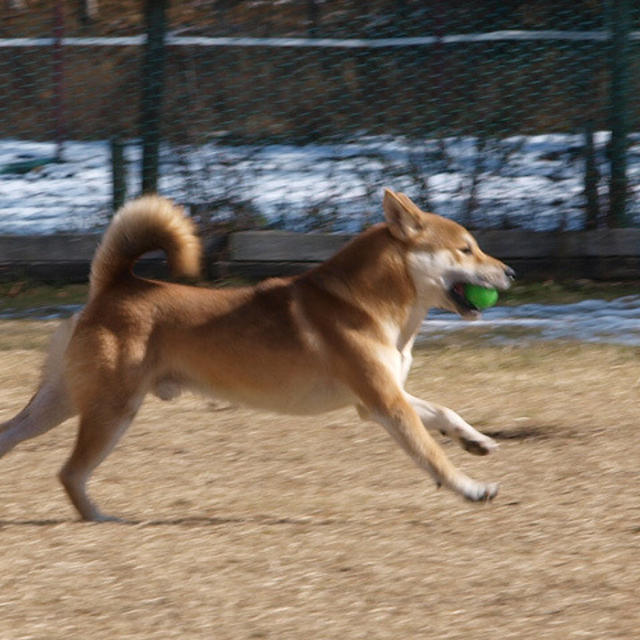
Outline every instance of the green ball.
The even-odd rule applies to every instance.
[[[478,309],[482,310],[495,305],[498,299],[498,294],[497,290],[468,283],[464,287],[465,298]]]

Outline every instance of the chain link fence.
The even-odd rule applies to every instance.
[[[0,75],[3,91],[0,109],[0,232],[45,232],[60,229],[88,229],[105,223],[114,202],[154,189],[188,206],[204,225],[355,231],[379,219],[382,186],[404,190],[424,207],[476,228],[579,229],[640,224],[640,106],[634,98],[640,88],[640,7],[631,0],[562,0],[530,2],[487,0],[392,0],[363,3],[356,0],[173,0],[40,0],[3,0],[0,34]]]

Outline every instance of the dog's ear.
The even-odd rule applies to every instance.
[[[385,189],[383,201],[383,208],[388,225],[392,234],[399,239],[405,241],[410,240],[424,230],[424,215],[420,209],[403,193],[396,193],[389,189]]]

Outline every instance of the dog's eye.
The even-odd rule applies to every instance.
[[[472,250],[471,246],[468,245],[464,247],[459,249],[458,250],[462,253],[468,255],[472,254]]]

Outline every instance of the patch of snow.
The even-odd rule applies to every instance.
[[[229,217],[240,206],[268,226],[302,230],[321,227],[336,231],[353,232],[381,217],[381,196],[384,185],[405,191],[425,208],[460,221],[467,211],[474,174],[477,180],[471,221],[475,227],[519,227],[532,230],[581,229],[584,209],[582,136],[553,134],[480,141],[472,136],[418,141],[384,136],[362,136],[349,142],[305,145],[230,146],[215,142],[194,146],[162,146],[159,191],[183,204],[208,205]],[[111,183],[109,142],[64,142],[62,164],[46,163],[24,173],[2,173],[2,169],[19,161],[55,156],[55,144],[11,139],[0,141],[0,233],[44,234],[59,231],[85,231],[103,227],[110,214]],[[138,195],[140,146],[132,140],[125,147],[129,196]],[[630,136],[628,168],[634,194],[640,195],[636,177],[640,177],[640,133]],[[603,185],[608,171],[605,151],[609,133],[595,133],[596,158]],[[631,217],[640,224],[640,198],[630,198]]]
[[[498,343],[520,343],[535,340],[560,340],[616,344],[640,347],[640,295],[631,295],[607,302],[602,300],[586,300],[578,303],[549,305],[539,304],[528,304],[510,307],[498,306],[485,310],[481,318],[472,322],[466,322],[454,315],[439,311],[432,311],[421,327],[421,338],[433,338],[471,331],[475,337]]]

